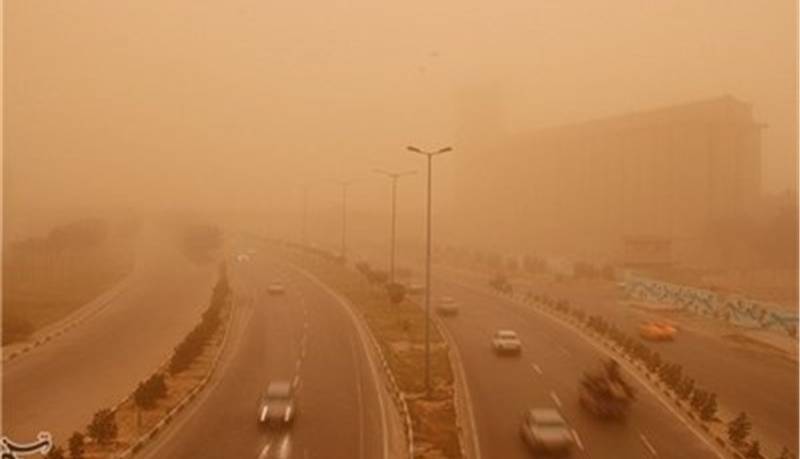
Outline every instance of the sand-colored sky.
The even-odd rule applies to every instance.
[[[795,1],[676,0],[655,2],[633,0],[564,2],[517,0],[502,2],[460,1],[378,2],[363,0],[309,2],[176,0],[8,0],[4,1],[4,200],[11,226],[33,220],[35,214],[124,206],[264,209],[297,199],[299,183],[331,177],[370,176],[372,167],[420,168],[419,160],[402,151],[407,143],[435,147],[456,141],[455,93],[475,85],[491,84],[503,93],[510,128],[519,131],[728,94],[752,103],[757,119],[768,124],[763,141],[764,188],[768,193],[797,187],[797,7]],[[366,196],[359,204],[368,208],[372,201]],[[318,185],[329,195],[335,188]]]

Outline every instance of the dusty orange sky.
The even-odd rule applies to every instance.
[[[134,206],[217,208],[269,208],[296,198],[298,183],[323,177],[368,176],[373,167],[419,168],[419,161],[402,151],[407,143],[434,147],[455,142],[455,94],[463,88],[490,82],[504,95],[510,130],[519,131],[728,94],[753,103],[757,119],[768,124],[763,141],[764,188],[767,193],[797,187],[797,9],[795,1],[741,2],[706,0],[583,2],[544,2],[412,1],[390,4],[362,0],[313,2],[146,0],[109,2],[102,0],[8,0],[4,2],[5,207],[21,226],[35,213],[70,212],[97,207]],[[353,205],[368,207],[375,203],[368,197]]]

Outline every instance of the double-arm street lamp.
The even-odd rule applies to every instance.
[[[427,396],[430,396],[431,387],[430,378],[430,305],[431,286],[430,284],[431,272],[431,214],[432,192],[432,158],[445,153],[451,151],[452,147],[447,147],[434,151],[425,151],[413,146],[408,146],[407,150],[427,157],[427,226],[426,259],[425,312],[425,384]]]
[[[374,172],[389,177],[392,181],[392,211],[391,234],[390,268],[390,283],[394,284],[395,280],[395,264],[396,242],[396,191],[398,179],[402,177],[415,174],[417,171],[392,172],[379,169],[375,169]]]

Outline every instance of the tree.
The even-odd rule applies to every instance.
[[[144,409],[149,409],[153,408],[158,400],[166,396],[167,392],[164,375],[163,373],[156,373],[139,385],[134,393],[134,400],[137,406]]]
[[[109,409],[104,409],[95,413],[93,419],[87,428],[89,436],[94,439],[97,443],[104,444],[109,443],[116,438],[118,431],[114,413]]]
[[[684,376],[680,383],[678,384],[677,393],[681,400],[685,401],[689,399],[692,394],[694,390],[694,380],[688,376]]]
[[[706,398],[700,410],[700,415],[701,419],[708,422],[714,420],[718,408],[715,393],[710,393]]]
[[[736,446],[741,446],[749,434],[752,426],[745,412],[741,412],[736,418],[728,423],[727,431],[729,440]]]
[[[51,448],[47,455],[46,454],[45,459],[66,459],[66,457],[62,448],[57,446],[56,446],[52,448]]]
[[[84,449],[84,435],[81,433],[76,431],[69,439],[68,444],[69,451],[71,459],[83,459],[85,450]]]
[[[694,410],[699,412],[702,408],[705,403],[707,396],[708,398],[708,393],[704,390],[699,388],[695,388],[690,401],[690,405]]]
[[[760,445],[758,440],[754,440],[750,445],[744,455],[745,459],[764,459],[760,452]]]

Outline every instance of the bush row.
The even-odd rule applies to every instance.
[[[684,372],[682,365],[665,360],[660,354],[649,347],[638,338],[630,335],[608,320],[598,315],[589,315],[583,309],[573,306],[565,299],[555,299],[547,295],[539,295],[529,291],[525,296],[526,301],[541,305],[563,315],[570,316],[582,325],[599,335],[611,341],[626,355],[633,361],[643,366],[657,380],[674,393],[679,403],[686,403],[693,414],[706,423],[720,421],[717,417],[718,407],[716,394],[698,386],[695,380]],[[728,441],[748,459],[756,459],[763,458],[758,440],[747,441],[752,427],[746,413],[742,412],[733,420],[727,423]],[[790,459],[795,457],[788,448],[784,447],[778,459]],[[501,288],[494,288],[499,293],[506,293]]]

